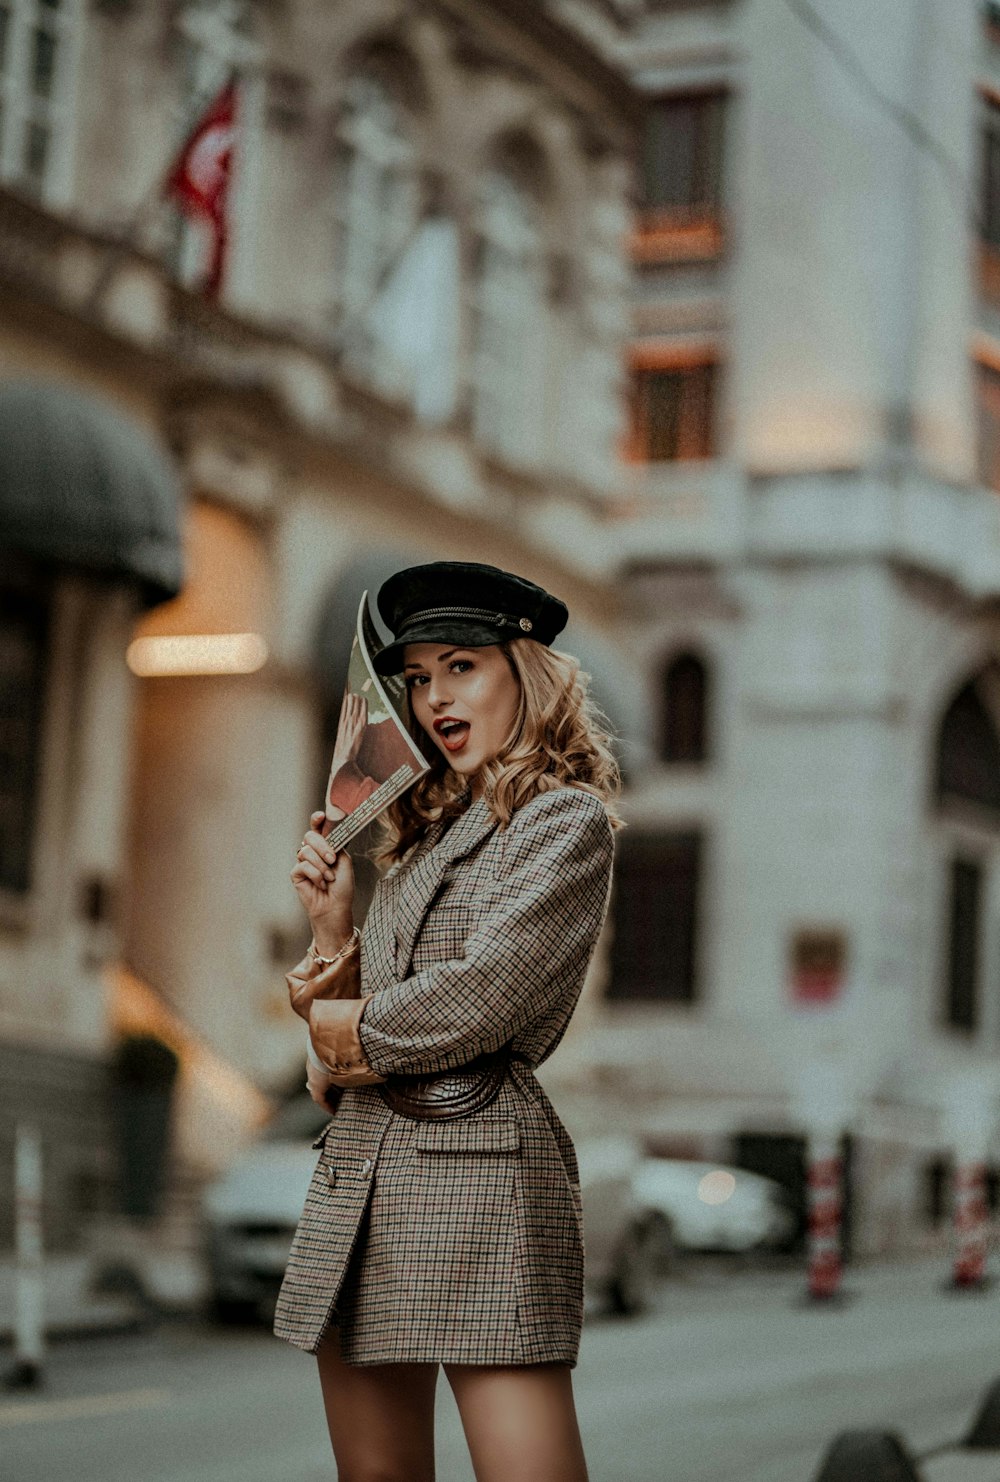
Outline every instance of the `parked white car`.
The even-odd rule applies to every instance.
[[[304,1095],[282,1106],[257,1141],[205,1190],[202,1204],[211,1297],[215,1316],[224,1321],[272,1310],[317,1155],[310,1145],[330,1117]],[[577,1147],[584,1207],[587,1289],[590,1302],[619,1313],[637,1312],[648,1304],[662,1257],[663,1223],[655,1212],[636,1206],[632,1187],[641,1156],[634,1143],[618,1137],[581,1142]]]
[[[638,1208],[660,1217],[666,1223],[673,1246],[679,1250],[744,1252],[783,1245],[795,1231],[796,1219],[784,1188],[773,1180],[739,1168],[703,1162],[650,1157],[641,1161],[633,1180],[633,1199]]]

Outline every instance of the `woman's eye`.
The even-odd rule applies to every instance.
[[[412,688],[427,676],[415,675],[406,676],[406,682],[407,688]]]
[[[462,671],[472,668],[472,661],[464,660],[456,660],[458,661],[453,661],[450,667],[453,668],[460,666]]]

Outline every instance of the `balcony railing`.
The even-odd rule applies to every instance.
[[[743,479],[736,466],[715,459],[681,462],[633,464],[623,471],[622,495],[614,516],[616,554],[622,564],[644,560],[713,561],[733,557],[743,542]]]
[[[640,212],[629,238],[629,250],[632,261],[638,266],[684,264],[698,262],[711,262],[721,257],[725,246],[724,224],[718,213],[702,211],[688,213],[649,210]]]
[[[62,250],[70,241],[70,231],[49,213],[11,192],[0,189],[0,282],[34,290],[47,297],[59,295],[62,275]]]

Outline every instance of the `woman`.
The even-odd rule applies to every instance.
[[[315,932],[310,953],[288,977],[292,1005],[310,1026],[309,1091],[337,1113],[316,1144],[321,1151],[279,1299],[274,1331],[317,1357],[339,1482],[432,1482],[433,1412],[438,1365],[443,1365],[458,1405],[478,1482],[587,1482],[571,1387],[583,1318],[583,1255],[579,1179],[573,1144],[532,1071],[559,1043],[571,1016],[607,909],[618,770],[585,699],[576,662],[548,648],[567,620],[565,605],[533,583],[490,566],[437,562],[398,573],[381,588],[378,608],[396,638],[375,660],[381,674],[405,673],[413,729],[432,759],[431,769],[389,812],[388,872],[378,884],[359,947],[350,857],[328,848],[315,813],[291,875]]]

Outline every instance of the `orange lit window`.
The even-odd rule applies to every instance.
[[[979,481],[988,487],[1000,492],[1000,370],[979,361],[976,367],[977,387],[977,456]]]
[[[714,429],[717,367],[713,361],[694,364],[667,366],[634,366],[632,372],[630,458],[638,462],[660,462],[710,458],[716,453]]]

